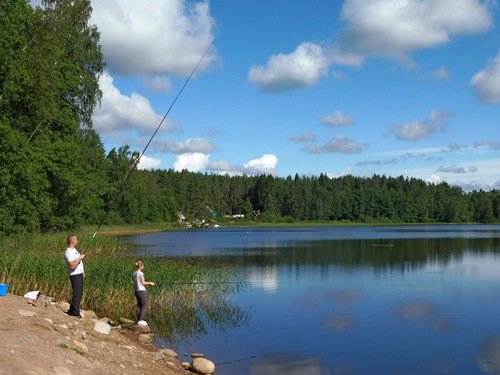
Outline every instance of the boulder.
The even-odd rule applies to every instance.
[[[213,374],[215,371],[215,364],[209,360],[205,358],[196,358],[192,360],[191,366],[192,370],[198,373],[198,374],[207,375]]]

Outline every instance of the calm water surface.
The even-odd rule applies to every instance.
[[[225,228],[175,231],[127,237],[134,245],[136,253],[168,257],[188,256],[236,267],[241,278],[247,281],[246,287],[229,297],[233,305],[242,309],[248,318],[236,327],[219,327],[175,345],[181,360],[190,360],[183,353],[202,352],[217,364],[217,375],[332,374],[500,374],[500,226],[488,225],[465,226],[444,225],[438,226],[329,227],[287,228]],[[172,343],[159,339],[158,344],[171,347]]]

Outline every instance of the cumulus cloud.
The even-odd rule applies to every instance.
[[[346,127],[352,125],[353,121],[352,117],[348,115],[344,115],[342,112],[337,110],[332,114],[323,117],[321,122],[325,125],[335,127]]]
[[[199,152],[192,152],[178,154],[173,168],[177,171],[187,170],[193,172],[198,172],[211,171],[218,174],[234,176],[249,175],[247,176],[266,174],[277,175],[277,168],[278,160],[276,156],[272,154],[265,154],[260,158],[251,160],[243,164],[232,164],[226,161],[210,161],[209,155]]]
[[[187,170],[193,172],[199,172],[205,170],[209,162],[209,155],[201,153],[186,153],[178,155],[174,164],[174,170],[178,171]]]
[[[272,154],[266,154],[261,157],[262,158],[251,160],[243,165],[250,171],[252,171],[264,173],[275,174],[275,171],[278,161],[276,156]],[[256,173],[251,173],[254,174]]]
[[[442,0],[438,1],[418,0],[395,1],[391,0],[346,0],[343,6],[341,18],[347,24],[338,42],[336,54],[333,56],[336,62],[353,65],[358,65],[365,59],[371,56],[384,56],[404,60],[409,52],[421,49],[435,47],[448,42],[457,35],[482,33],[492,26],[492,21],[487,2],[482,2],[478,0]]]
[[[214,21],[211,16],[208,2],[189,2],[185,0],[150,0],[146,1],[124,0],[92,0],[93,11],[91,21],[97,25],[101,34],[100,39],[108,68],[113,72],[124,74],[136,73],[160,75],[188,75],[211,45],[214,39]],[[202,61],[198,70],[202,70],[217,58],[217,53],[213,48]]]
[[[242,175],[259,175],[264,174],[277,175],[277,168],[278,160],[276,156],[272,154],[264,154],[263,156],[257,159],[253,159],[242,165],[238,164],[231,164],[225,161],[212,162],[206,168],[220,174],[226,174],[231,176]]]
[[[362,148],[356,141],[350,138],[338,135],[322,146],[310,145],[303,148],[303,150],[310,154],[316,154],[339,153],[352,154],[361,152]]]
[[[328,72],[329,61],[322,47],[316,44],[310,43],[303,43],[298,46],[295,51],[290,54],[279,54],[271,56],[265,66],[252,66],[249,71],[248,76],[249,81],[261,87],[262,91],[284,91],[297,89],[313,85],[322,77],[326,76]]]
[[[215,145],[210,141],[200,138],[189,138],[185,142],[163,141],[158,141],[154,143],[154,147],[155,151],[162,152],[167,152],[177,154],[196,154],[200,153],[207,154],[215,150]]]
[[[447,126],[447,120],[451,115],[451,113],[444,111],[438,111],[436,110],[431,112],[428,120],[402,124],[396,124],[391,127],[391,131],[398,139],[403,140],[415,141],[420,139],[429,138],[438,131],[444,131]]]
[[[293,142],[299,143],[300,142],[312,142],[316,141],[316,135],[310,132],[305,133],[291,136],[288,138]]]
[[[127,96],[122,94],[113,82],[113,78],[105,72],[100,78],[99,84],[103,94],[100,107],[96,108],[93,115],[93,121],[94,127],[99,134],[112,135],[112,134],[129,130],[135,130],[141,135],[150,134],[159,124],[162,119],[153,109],[148,99],[138,93],[134,92]],[[175,129],[174,125],[167,120],[162,126],[163,130],[171,131]]]
[[[486,66],[472,77],[471,84],[481,100],[487,103],[493,103],[497,104],[500,103],[500,51],[496,57],[488,62]]]

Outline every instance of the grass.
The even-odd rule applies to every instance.
[[[155,281],[157,287],[148,287],[149,303],[147,320],[157,326],[160,332],[165,338],[173,340],[184,340],[202,333],[212,326],[217,328],[239,324],[245,321],[246,315],[228,303],[228,296],[242,285],[235,282],[235,277],[231,270],[213,265],[207,266],[188,259],[152,258],[143,258],[145,265],[144,271],[147,280]],[[40,235],[19,235],[0,238],[0,282],[9,283],[9,292],[16,295],[23,295],[29,291],[36,290],[59,301],[69,301],[71,296],[71,288],[64,259],[64,251],[66,247],[66,232]],[[105,316],[117,320],[121,317],[134,319],[136,304],[133,288],[132,275],[136,258],[130,255],[128,250],[118,237],[101,235],[92,240],[90,232],[84,229],[76,234],[81,240],[79,244],[86,254],[84,262],[86,275],[84,294],[81,306],[83,310],[92,310],[99,316]],[[124,228],[121,232],[118,228],[103,228],[103,233],[127,233],[147,230],[143,228]]]

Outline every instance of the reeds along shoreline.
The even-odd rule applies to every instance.
[[[161,258],[145,258],[147,280],[155,281],[157,287],[148,287],[149,299],[148,319],[157,325],[164,337],[181,339],[206,330],[207,325],[233,325],[246,319],[245,314],[227,303],[227,296],[242,284],[229,282],[234,280],[234,274],[226,268],[202,265],[189,260]],[[43,294],[58,300],[68,301],[71,296],[71,288],[63,256],[66,242],[66,234],[18,235],[0,239],[0,282],[9,283],[9,293],[23,296],[27,291],[38,290]],[[99,316],[106,316],[115,319],[122,317],[134,318],[136,300],[133,291],[132,275],[136,259],[117,237],[101,237],[87,244],[85,263],[86,276],[82,308],[95,311]]]

